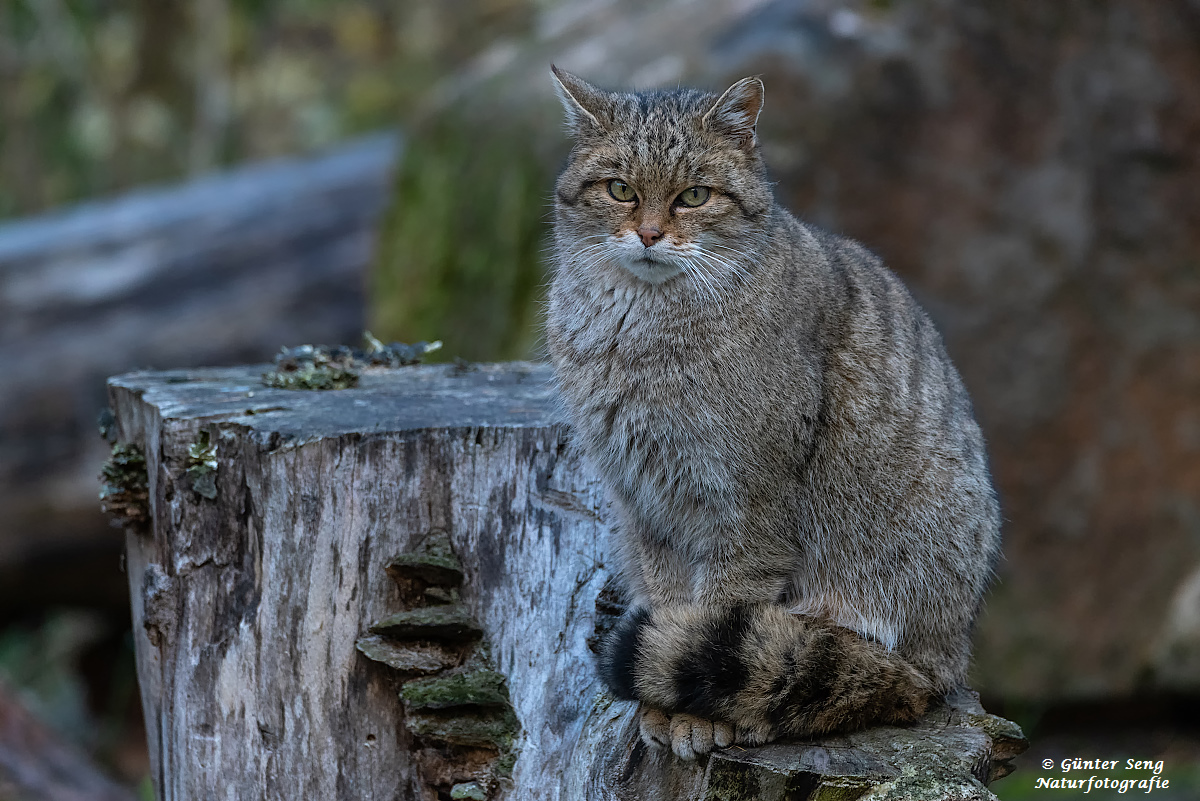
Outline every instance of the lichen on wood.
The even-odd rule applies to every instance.
[[[216,477],[219,464],[217,457],[217,444],[211,441],[210,432],[201,429],[194,441],[188,447],[187,468],[185,472],[189,480],[192,490],[201,496],[210,500],[215,500],[217,496]]]
[[[114,523],[121,526],[140,525],[149,520],[149,501],[148,478],[145,458],[140,447],[135,444],[117,443],[112,446],[110,458],[102,467],[100,475],[102,483],[99,496],[102,511],[111,515]]]
[[[420,342],[411,345],[398,342],[384,344],[368,331],[363,333],[364,344],[361,348],[306,344],[291,348],[285,347],[274,357],[274,368],[262,374],[262,382],[269,387],[293,390],[337,390],[357,387],[363,370],[374,367],[395,368],[419,364],[425,355],[441,348],[441,342]]]
[[[455,666],[459,663],[460,659],[456,653],[441,646],[427,643],[397,641],[392,638],[375,634],[360,637],[356,643],[357,650],[370,659],[385,664],[401,673],[419,675],[436,673]]]

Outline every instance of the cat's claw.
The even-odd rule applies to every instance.
[[[713,721],[686,714],[669,715],[657,709],[644,707],[640,723],[641,736],[647,745],[670,749],[681,759],[691,761],[699,755],[709,753],[716,747],[725,747],[735,742],[735,728],[727,723]]]

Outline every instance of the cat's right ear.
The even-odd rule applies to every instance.
[[[555,89],[565,109],[568,127],[575,136],[588,133],[600,133],[605,127],[602,121],[608,118],[612,100],[607,93],[589,84],[585,81],[552,65],[551,69],[555,84]]]

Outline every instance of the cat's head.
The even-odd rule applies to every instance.
[[[741,79],[721,95],[686,89],[638,93],[605,92],[570,74],[552,67],[556,88],[564,106],[575,145],[556,186],[556,239],[561,268],[585,273],[618,269],[654,285],[677,279],[711,287],[744,277],[759,245],[772,198],[757,144],[756,125],[765,93],[758,78]]]

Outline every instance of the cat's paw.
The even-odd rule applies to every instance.
[[[755,725],[749,725],[741,723],[737,726],[734,741],[737,745],[758,746],[774,741],[778,736],[771,727],[765,724]]]
[[[643,707],[640,728],[642,738],[648,745],[671,749],[679,758],[690,761],[702,754],[707,754],[716,747],[725,747],[735,742],[735,728],[727,723],[713,721],[686,714],[669,715],[655,708]]]

